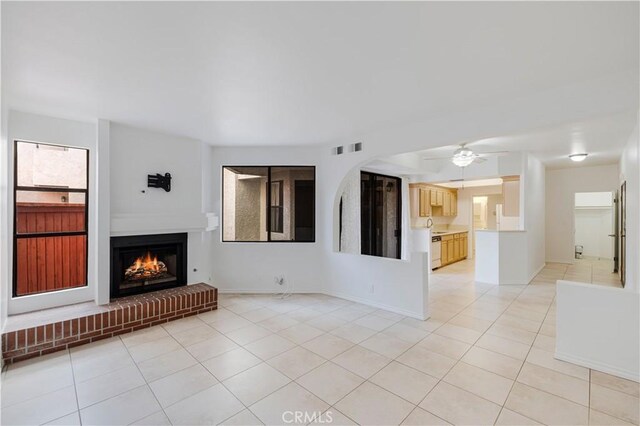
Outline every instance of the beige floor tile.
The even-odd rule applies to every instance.
[[[589,413],[589,425],[600,426],[632,426],[633,424],[600,412],[595,410],[591,409]]]
[[[640,405],[637,397],[593,383],[591,386],[590,401],[590,407],[595,410],[626,421],[631,423],[638,424],[639,420]]]
[[[427,396],[420,404],[420,407],[437,416],[453,424],[460,425],[486,425],[493,424],[497,418],[500,411],[500,406],[495,404],[480,397],[444,382],[440,382]]]
[[[207,340],[185,347],[191,355],[201,362],[219,355],[239,347],[236,343],[223,335],[219,335]]]
[[[244,346],[249,351],[263,360],[266,360],[286,351],[296,346],[293,342],[278,335],[273,334]]]
[[[174,335],[179,332],[198,327],[205,324],[197,315],[188,317],[162,324],[162,328],[163,328],[170,334]]]
[[[65,351],[58,354],[53,354],[48,356],[9,365],[6,373],[2,375],[1,398],[1,406],[14,404],[70,386],[74,385],[74,378],[69,354]]]
[[[462,362],[458,362],[443,379],[446,382],[500,405],[503,405],[513,384],[513,380],[508,379],[477,367]]]
[[[221,425],[228,426],[259,426],[264,425],[250,410],[246,409],[220,423]]]
[[[281,372],[291,379],[295,379],[324,363],[326,360],[320,356],[308,350],[298,346],[267,361],[267,363]]]
[[[138,387],[145,384],[145,380],[135,365],[134,366],[123,368],[76,384],[78,404],[81,409]]]
[[[212,327],[218,331],[225,334],[241,328],[246,327],[253,324],[252,322],[240,316],[234,316],[210,323],[211,327]]]
[[[409,414],[413,410],[415,406],[393,394],[371,383],[366,382],[360,386],[336,404],[336,408],[361,425],[396,425],[401,423]]]
[[[437,383],[438,379],[394,361],[370,378],[369,381],[401,397],[414,404],[418,404]]]
[[[401,323],[397,323],[382,331],[386,334],[408,342],[414,344],[426,337],[430,333],[422,328],[418,328]]]
[[[628,394],[632,396],[639,397],[640,395],[640,384],[637,382],[621,378],[604,373],[595,370],[591,370],[591,382],[602,386]]]
[[[387,357],[391,359],[395,358],[410,348],[412,344],[403,340],[381,333],[379,333],[358,344],[361,346]]]
[[[397,361],[430,375],[439,378],[444,377],[447,373],[455,364],[456,360],[427,350],[417,346],[412,348],[397,358]]]
[[[159,411],[148,416],[131,423],[131,426],[171,426],[171,423],[169,419],[163,411]]]
[[[299,309],[288,312],[286,315],[300,322],[304,322],[322,315],[322,313],[316,310],[311,307],[307,307],[305,308]]]
[[[480,338],[476,344],[476,346],[482,348],[518,359],[524,360],[529,352],[530,346],[494,335],[486,334]]]
[[[309,325],[305,323],[301,323],[285,329],[278,332],[279,335],[292,341],[298,344],[302,344],[319,336],[325,333],[323,331]]]
[[[389,327],[398,321],[381,317],[373,314],[369,314],[356,320],[354,323],[374,330],[379,332]]]
[[[334,335],[341,338],[357,344],[376,334],[376,331],[366,327],[361,326],[356,324],[351,323],[346,325],[339,327],[331,331],[330,334]]]
[[[541,424],[520,414],[510,410],[506,408],[503,408],[495,424],[502,426],[512,426],[519,425],[517,426],[532,425],[539,425]]]
[[[588,408],[565,399],[536,389],[520,383],[516,382],[505,403],[505,407],[520,414],[544,424],[553,425],[585,425],[588,421]]]
[[[555,352],[555,338],[547,336],[540,334],[538,334],[533,344],[533,347],[551,352]]]
[[[273,333],[271,331],[257,325],[252,324],[246,327],[241,328],[228,333],[226,333],[226,337],[232,340],[239,345],[245,345],[265,337]]]
[[[330,407],[329,409],[313,422],[308,425],[313,426],[330,425],[335,426],[353,426],[358,425],[354,421],[342,413],[334,407]]]
[[[73,413],[78,410],[78,406],[76,402],[76,393],[73,386],[68,386],[12,405],[4,406],[1,410],[0,423],[4,425],[29,425],[45,423]]]
[[[199,320],[200,325],[185,329],[170,332],[170,333],[178,343],[185,347],[191,345],[204,341],[220,334],[221,333]]]
[[[472,347],[469,344],[433,333],[426,337],[415,346],[422,347],[430,351],[455,359],[459,359]]]
[[[180,349],[138,363],[138,367],[147,382],[151,382],[191,366],[197,364],[197,360],[184,348],[180,348]]]
[[[202,362],[202,365],[220,381],[225,380],[237,374],[263,362],[257,357],[248,351],[242,348],[237,348]]]
[[[443,336],[458,340],[466,343],[473,344],[479,339],[482,334],[481,332],[471,329],[450,324],[446,324],[441,327],[437,329],[434,333]]]
[[[201,365],[197,364],[148,384],[162,407],[167,407],[179,401],[214,385],[219,382]]]
[[[466,328],[472,329],[479,332],[483,333],[494,323],[491,321],[485,320],[464,315],[458,315],[449,321],[449,323],[455,325]]]
[[[217,384],[185,399],[165,409],[165,412],[174,425],[213,425],[217,424],[241,411],[245,408],[239,400],[221,384]]]
[[[369,350],[359,346],[355,346],[350,349],[335,357],[332,361],[346,369],[366,379],[370,377],[387,365],[391,360],[388,358]]]
[[[250,407],[251,411],[264,423],[268,425],[289,424],[307,424],[320,416],[330,406],[306,390],[296,383],[291,383],[286,386],[273,393]],[[296,417],[297,412],[304,415]]]
[[[461,360],[466,363],[483,369],[512,380],[515,380],[522,366],[523,361],[478,347],[474,346],[463,356]]]
[[[496,322],[487,332],[487,334],[495,335],[501,337],[516,341],[528,345],[532,345],[535,340],[537,334],[524,330],[515,328],[508,326],[498,325]]]
[[[536,334],[539,330],[541,326],[541,321],[534,321],[516,316],[509,314],[508,311],[496,320],[495,324],[502,327],[506,327],[515,329],[525,331]],[[546,313],[546,307],[545,310]]]
[[[154,340],[134,345],[129,347],[130,354],[134,361],[138,363],[142,361],[156,357],[177,350],[181,348],[180,344],[170,336],[168,335]],[[163,328],[162,331],[166,333]]]
[[[430,426],[449,425],[451,424],[442,419],[438,417],[417,406],[403,422],[402,425],[409,426]]]
[[[159,339],[168,337],[169,333],[165,329],[161,327],[148,327],[150,328],[143,329],[130,333],[122,335],[121,338],[122,342],[129,348],[142,344],[152,342]]]
[[[553,352],[546,351],[536,348],[531,348],[526,360],[529,363],[533,364],[553,370],[584,380],[589,380],[589,370],[590,369],[573,364],[555,359]]]
[[[259,322],[257,324],[275,333],[282,330],[300,323],[298,321],[286,315],[278,315]]]
[[[162,409],[161,408],[155,398],[148,386],[144,385],[104,401],[81,410],[80,413],[82,424],[87,425],[107,425],[111,426],[120,425],[127,425],[137,420],[142,419]]]
[[[107,352],[90,357],[85,357],[78,359],[73,359],[73,375],[76,382],[82,382],[94,378],[103,374],[109,373],[122,368],[135,366],[135,363],[127,351],[124,349],[111,352]]]
[[[329,404],[334,404],[350,392],[361,384],[365,379],[331,362],[327,362],[319,367],[297,379],[298,383]]]
[[[331,334],[324,334],[303,344],[302,346],[311,351],[327,359],[331,359],[350,348],[355,344],[347,340]]]
[[[241,314],[241,316],[250,321],[256,323],[276,316],[279,313],[267,308],[262,308],[254,310]]]
[[[81,426],[80,415],[78,411],[72,413],[67,415],[51,421],[44,424],[50,426]]]
[[[517,380],[519,382],[543,391],[556,395],[585,406],[589,406],[589,382],[569,376],[547,368],[525,362]]]
[[[413,318],[405,318],[398,323],[420,329],[424,331],[432,332],[443,324],[439,322],[434,320],[421,320]]]
[[[331,315],[322,316],[313,318],[307,321],[306,320],[306,324],[326,332],[329,332],[348,323],[347,321]]]
[[[290,379],[269,365],[262,363],[236,375],[224,381],[223,384],[239,399],[247,406],[251,405],[261,399],[290,382]]]

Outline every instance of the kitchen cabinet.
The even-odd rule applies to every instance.
[[[468,232],[461,232],[444,235],[441,238],[440,266],[444,266],[465,259],[468,254]]]
[[[419,188],[419,217],[430,217],[432,213],[431,209],[430,198],[430,190],[423,188]]]
[[[443,195],[444,200],[443,201],[443,216],[451,216],[451,193],[447,192],[444,192]]]

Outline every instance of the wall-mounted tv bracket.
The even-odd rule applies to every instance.
[[[171,178],[172,178],[170,173],[166,173],[162,175],[158,173],[154,175],[148,175],[148,182],[147,186],[150,188],[163,188],[166,192],[170,192],[171,188]]]

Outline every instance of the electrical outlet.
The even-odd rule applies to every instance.
[[[284,274],[279,276],[275,276],[274,278],[274,282],[278,285],[283,286],[285,282]]]

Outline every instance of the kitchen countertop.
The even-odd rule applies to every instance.
[[[441,236],[457,234],[462,233],[466,233],[469,231],[465,230],[459,230],[457,231],[432,231],[432,236]]]

